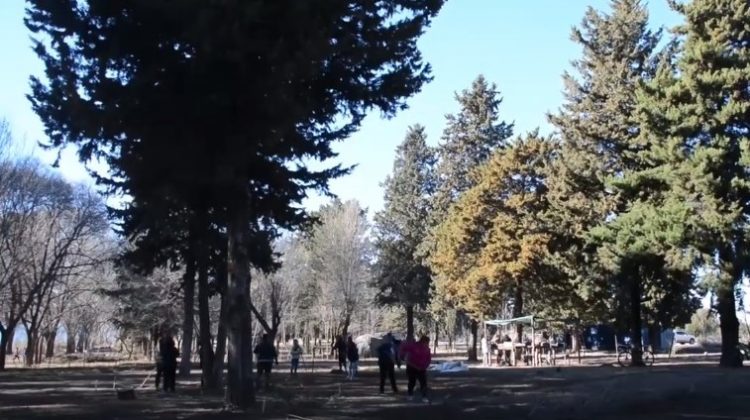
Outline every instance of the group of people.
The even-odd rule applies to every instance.
[[[509,366],[513,364],[512,358],[514,357],[513,346],[513,339],[507,334],[502,334],[497,330],[492,337],[486,336],[482,336],[481,345],[484,365],[491,366],[494,361],[500,366],[504,364]],[[553,358],[552,343],[557,341],[556,335],[551,337],[547,331],[542,331],[541,336],[537,336],[536,340],[532,340],[528,335],[524,335],[520,342],[523,350],[523,361],[528,364],[532,363],[531,359],[532,355],[531,349],[533,345],[537,351],[537,356],[540,360],[542,357]],[[494,354],[497,359],[492,359]],[[533,362],[539,362],[539,360]]]
[[[428,402],[427,387],[427,371],[431,362],[431,354],[428,337],[422,336],[418,341],[408,337],[403,343],[397,339],[390,332],[384,336],[382,343],[376,348],[380,378],[380,394],[384,393],[386,380],[389,380],[393,393],[398,393],[395,371],[397,365],[400,370],[402,362],[406,364],[407,384],[408,397],[413,398],[415,386],[418,382],[423,399]],[[163,390],[174,392],[177,364],[179,353],[171,334],[163,333],[158,344],[158,352],[155,351],[156,372],[156,389],[158,389],[163,375]],[[263,380],[266,389],[270,386],[272,367],[278,364],[278,352],[271,337],[265,333],[254,351],[257,362],[257,385],[259,389]],[[357,377],[359,360],[359,348],[350,335],[345,341],[344,336],[338,336],[330,353],[337,353],[339,371],[347,373],[347,379],[352,380]],[[289,352],[290,358],[290,374],[297,375],[303,349],[295,338]]]
[[[393,337],[391,333],[387,333],[377,350],[380,379],[380,394],[384,393],[386,377],[389,380],[393,394],[398,393],[395,376],[395,366],[400,368],[402,360],[406,365],[407,381],[407,395],[413,399],[415,386],[418,381],[423,400],[428,401],[427,386],[427,371],[431,362],[431,354],[428,336],[423,336],[417,341],[410,337],[404,342],[400,342]]]
[[[359,349],[351,336],[349,336],[345,341],[344,336],[340,335],[336,339],[330,354],[337,353],[338,359],[338,368],[339,372],[346,372],[347,376],[347,379],[352,380],[356,378],[358,371],[359,353]]]
[[[431,354],[428,337],[422,336],[418,341],[410,338],[403,342],[396,339],[390,332],[384,336],[382,343],[376,348],[380,378],[380,394],[385,393],[386,379],[390,381],[391,388],[394,393],[398,393],[395,371],[397,366],[400,370],[402,362],[406,364],[407,384],[407,394],[412,399],[418,382],[423,400],[428,401],[427,371],[431,362]],[[360,355],[358,346],[350,335],[345,339],[343,335],[336,338],[331,350],[331,355],[336,354],[338,362],[338,371],[346,373],[348,381],[357,378]],[[274,362],[278,366],[278,353],[272,341],[268,335],[264,335],[261,342],[254,351],[257,357],[258,385],[261,377],[265,377],[265,387],[269,386],[272,367]],[[303,350],[296,338],[290,350],[290,374],[296,375]]]

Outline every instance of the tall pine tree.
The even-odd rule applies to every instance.
[[[500,120],[499,110],[502,100],[496,87],[480,75],[475,79],[470,88],[455,96],[461,108],[458,113],[447,116],[447,123],[438,152],[438,162],[436,172],[436,191],[431,202],[430,229],[429,233],[420,247],[420,255],[428,261],[435,251],[436,241],[435,235],[437,227],[445,220],[451,206],[463,192],[476,185],[471,173],[487,161],[494,152],[505,147],[512,134],[513,125]],[[478,320],[474,319],[471,323],[473,339],[470,357],[475,360],[478,325]],[[444,281],[453,281],[458,279],[444,279]]]
[[[426,236],[430,211],[430,198],[434,191],[434,175],[435,153],[426,143],[426,134],[423,126],[417,125],[410,127],[403,142],[397,148],[392,174],[385,181],[385,202],[384,209],[375,215],[376,246],[378,253],[375,283],[379,291],[378,298],[381,303],[402,305],[406,310],[407,336],[414,337],[414,309],[428,305],[431,280],[431,273],[425,262],[418,256],[418,248]]]
[[[706,272],[716,273],[715,292],[722,336],[721,366],[742,366],[737,346],[739,325],[736,314],[736,289],[750,266],[747,219],[750,214],[750,184],[747,176],[750,164],[750,32],[746,29],[750,18],[750,6],[746,0],[694,0],[686,4],[671,3],[674,9],[684,16],[685,22],[675,30],[682,40],[675,71],[665,71],[652,83],[644,87],[639,115],[644,127],[643,144],[655,144],[659,146],[648,148],[640,155],[658,168],[653,171],[662,175],[658,185],[689,209],[690,218],[686,224],[691,230],[688,240],[703,254]]]
[[[437,224],[444,218],[451,204],[455,202],[460,194],[475,185],[470,173],[487,160],[497,150],[506,146],[508,140],[512,135],[513,126],[500,119],[499,110],[502,100],[496,86],[488,81],[480,74],[473,82],[471,88],[463,91],[455,97],[460,106],[460,111],[456,114],[449,114],[438,151],[437,187],[433,201],[433,223]]]
[[[309,159],[324,161],[334,156],[330,143],[353,134],[368,111],[375,107],[389,117],[405,107],[404,101],[430,79],[430,67],[424,63],[415,42],[442,6],[442,0],[360,2],[356,1],[253,2],[153,1],[66,0],[57,2],[30,0],[25,23],[37,37],[36,51],[46,66],[46,79],[32,79],[32,104],[44,124],[53,148],[75,143],[84,162],[98,156],[108,163],[112,175],[99,181],[140,199],[139,205],[158,205],[160,188],[163,196],[182,197],[190,189],[211,190],[210,207],[222,214],[227,234],[227,283],[228,369],[226,403],[244,408],[254,401],[252,382],[252,337],[249,300],[250,270],[253,260],[269,261],[270,242],[276,226],[294,228],[305,220],[298,206],[309,189],[326,190],[328,180],[345,172],[336,167],[314,172],[304,165]]]
[[[563,290],[567,285],[550,262],[550,244],[553,239],[552,230],[545,215],[550,207],[546,196],[551,164],[555,157],[555,145],[547,139],[540,138],[534,133],[495,152],[488,162],[479,168],[474,177],[476,184],[464,193],[450,209],[448,216],[438,227],[436,235],[436,251],[431,258],[431,264],[437,274],[437,289],[474,319],[496,315],[508,300],[513,306],[513,316],[520,317],[530,308],[542,316],[558,308],[562,298],[568,295]],[[520,341],[521,329],[519,325],[518,333]]]
[[[639,83],[653,74],[652,58],[661,34],[648,30],[648,12],[640,0],[613,0],[608,14],[589,8],[579,28],[573,29],[572,40],[582,46],[583,56],[573,63],[576,74],[565,73],[563,77],[565,85],[565,102],[559,113],[548,116],[561,138],[561,157],[555,161],[555,176],[551,178],[549,199],[554,210],[550,214],[556,221],[555,261],[561,271],[566,273],[577,294],[565,316],[574,320],[577,325],[600,321],[607,316],[616,293],[616,283],[611,272],[600,263],[596,242],[589,241],[589,231],[628,207],[607,183],[609,179],[636,165],[629,153],[637,148],[638,124],[632,116],[637,102],[636,94]]]

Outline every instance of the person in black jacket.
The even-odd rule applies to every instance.
[[[332,347],[331,354],[332,355],[336,353],[338,360],[338,368],[340,372],[347,373],[347,345],[343,335],[336,336],[336,341]]]
[[[261,377],[265,377],[265,387],[267,390],[270,386],[270,379],[272,367],[274,362],[278,365],[278,354],[271,338],[268,334],[264,334],[260,343],[255,347],[254,352],[257,358],[257,387],[260,389]]]
[[[348,376],[346,377],[350,380],[354,380],[357,375],[359,356],[359,350],[356,344],[350,335],[347,342],[347,357],[349,364]]]
[[[159,345],[161,358],[162,369],[164,377],[163,386],[164,391],[169,391],[174,392],[175,390],[176,379],[177,359],[179,352],[176,347],[174,340],[170,334],[166,334],[160,341]]]
[[[391,387],[394,394],[398,392],[395,379],[395,362],[398,356],[394,350],[394,340],[392,334],[388,333],[384,338],[382,343],[377,347],[378,363],[380,378],[380,394],[384,393],[385,381],[387,376],[390,379]]]

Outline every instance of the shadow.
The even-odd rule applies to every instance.
[[[110,418],[146,420],[164,418],[202,419],[285,418],[291,414],[308,419],[336,419],[367,418],[435,420],[457,418],[487,419],[508,418],[572,419],[591,418],[682,418],[688,407],[695,413],[712,413],[742,417],[750,400],[745,391],[750,388],[750,374],[743,370],[728,370],[693,364],[656,366],[652,368],[584,367],[560,367],[486,369],[472,368],[467,372],[445,374],[429,372],[429,404],[406,399],[406,375],[403,369],[396,371],[400,394],[379,394],[379,380],[377,370],[367,366],[355,380],[349,382],[342,373],[304,372],[294,377],[283,369],[273,372],[271,389],[257,392],[257,403],[250,413],[239,413],[223,410],[222,395],[203,395],[199,389],[200,379],[196,370],[188,379],[179,379],[177,393],[164,394],[153,389],[153,377],[135,391],[136,400],[120,402],[112,388],[113,378],[120,384],[140,385],[151,371],[131,367],[107,368],[66,368],[19,370],[0,374],[0,419],[103,419]]]

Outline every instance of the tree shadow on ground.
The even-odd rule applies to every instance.
[[[697,365],[679,365],[648,368],[583,367],[492,369],[472,368],[469,372],[452,374],[430,374],[431,405],[406,399],[406,378],[403,370],[397,372],[400,394],[378,394],[378,372],[370,365],[353,381],[346,380],[344,375],[319,368],[317,373],[305,372],[293,377],[286,372],[274,372],[272,389],[258,392],[256,405],[250,413],[225,412],[221,395],[202,395],[199,388],[199,376],[179,380],[177,393],[167,394],[153,389],[153,376],[146,370],[132,368],[52,369],[35,369],[0,372],[0,419],[106,419],[111,418],[147,420],[165,418],[200,419],[270,418],[337,419],[365,418],[406,419],[415,420],[524,418],[557,419],[682,418],[696,414],[742,417],[750,401],[745,390],[750,389],[750,374],[745,370],[729,370]],[[122,401],[117,399],[113,384],[117,387],[137,387],[135,401]]]

